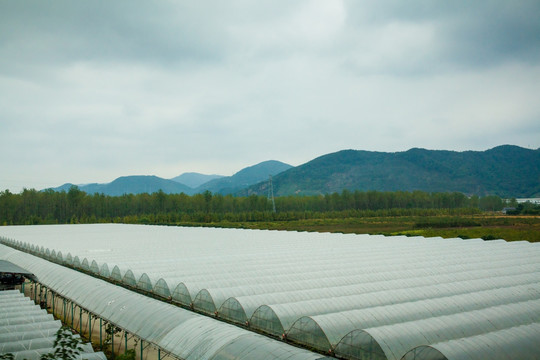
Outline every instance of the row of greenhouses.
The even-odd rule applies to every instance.
[[[515,242],[394,236],[390,237],[363,235],[204,228],[190,228],[103,224],[93,225],[26,226],[0,228],[5,244],[56,263],[77,269],[107,280],[258,332],[315,350],[348,359],[420,359],[459,358],[449,348],[482,353],[470,348],[468,339],[483,339],[486,343],[506,332],[519,334],[526,329],[536,329],[540,319],[540,245],[523,241]],[[524,340],[523,351],[540,351],[540,345],[527,346]]]
[[[44,355],[50,354],[55,352],[55,344],[57,331],[62,327],[61,322],[35,304],[27,297],[17,290],[5,290],[0,292],[0,355],[11,354],[14,360],[38,360]],[[94,352],[91,344],[87,343],[80,345],[80,353],[73,357],[74,360],[82,359],[89,360],[107,360],[103,352]],[[77,335],[74,335],[75,338],[81,338]]]
[[[0,244],[0,259],[11,261],[33,272],[38,277],[39,281],[58,296],[72,301],[94,317],[102,318],[116,327],[138,337],[145,342],[157,347],[175,358],[189,360],[224,360],[228,359],[249,360],[261,359],[290,360],[323,360],[324,356],[277,341],[269,338],[166,303],[137,293],[82,273],[5,246]],[[43,316],[52,319],[52,315],[44,314]]]

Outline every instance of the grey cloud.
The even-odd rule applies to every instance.
[[[31,1],[29,2],[3,2],[0,6],[0,36],[4,50],[3,55],[12,60],[33,62],[37,60],[57,65],[80,61],[116,61],[169,63],[211,61],[220,57],[223,50],[223,32],[219,18],[219,5],[209,11],[202,7],[194,6],[190,3],[174,4],[169,2],[117,1],[57,1],[51,2]]]
[[[441,39],[447,46],[443,53],[444,57],[455,58],[458,62],[475,66],[482,66],[497,65],[502,62],[515,61],[527,63],[536,63],[540,58],[540,23],[537,18],[540,13],[540,1],[524,1],[510,2],[503,1],[499,2],[472,2],[472,9],[467,13],[462,13],[443,24]]]
[[[348,1],[348,25],[360,32],[365,31],[366,26],[379,27],[394,23],[423,25],[434,30],[433,42],[429,47],[419,51],[421,56],[414,64],[408,64],[408,59],[403,59],[404,65],[389,64],[387,72],[433,73],[443,71],[451,71],[467,68],[471,69],[499,65],[506,62],[514,61],[532,64],[540,61],[540,22],[537,17],[540,12],[540,2],[534,0],[506,1],[490,1],[486,0],[470,1],[378,1],[370,2],[367,6],[363,3]]]
[[[3,2],[0,6],[0,31],[2,67],[22,62],[47,62],[57,64],[78,61],[98,61],[147,62],[165,66],[173,66],[186,63],[191,66],[222,61],[240,51],[251,41],[260,41],[255,52],[260,51],[262,56],[271,56],[269,45],[279,52],[280,57],[285,55],[282,51],[301,51],[305,43],[291,43],[295,48],[277,48],[289,42],[291,38],[277,38],[275,43],[267,44],[268,38],[250,38],[262,26],[267,26],[267,33],[284,34],[288,15],[305,11],[301,6],[307,2],[291,4],[287,2],[226,2],[214,1],[201,3],[187,2],[123,1],[57,1]],[[426,49],[426,60],[418,59],[418,68],[425,67],[425,62],[441,62],[450,67],[471,66],[485,66],[511,60],[534,62],[540,58],[540,23],[537,18],[540,11],[540,3],[534,0],[506,1],[396,1],[345,2],[348,30],[366,32],[371,27],[379,27],[394,23],[414,23],[434,27],[433,48]],[[353,44],[338,42],[338,47],[323,48],[321,52],[338,50],[345,51]]]

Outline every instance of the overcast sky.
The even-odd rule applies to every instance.
[[[264,1],[16,1],[0,0],[0,190],[21,191],[23,187],[41,189],[66,183],[109,182],[123,175],[155,175],[169,179],[185,172],[230,175],[245,167],[273,158],[297,166],[321,155],[345,149],[401,152],[413,147],[453,150],[484,150],[507,143],[537,149],[540,143],[540,0],[490,1],[341,1],[337,0],[303,1],[280,0]]]

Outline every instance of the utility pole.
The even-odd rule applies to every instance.
[[[273,188],[272,175],[269,175],[269,194],[268,196],[270,200],[271,198],[273,208],[273,212],[276,213],[276,210],[274,196]]]

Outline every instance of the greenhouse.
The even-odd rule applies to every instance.
[[[0,228],[1,242],[15,249],[44,259],[58,271],[72,267],[95,277],[205,315],[204,320],[215,322],[215,318],[237,325],[231,327],[248,334],[263,333],[266,339],[275,338],[325,354],[348,359],[378,358],[383,359],[431,359],[457,359],[445,344],[469,344],[468,339],[490,339],[505,331],[521,333],[519,329],[535,329],[540,320],[540,245],[526,241],[510,242],[499,240],[433,238],[228,229],[168,227],[112,224],[84,225],[17,226]],[[61,286],[66,297],[76,289],[79,297],[86,285],[57,283],[51,278],[54,286]],[[94,297],[90,296],[81,306],[87,309]],[[540,336],[529,335],[538,340],[536,350],[540,354]],[[155,344],[155,339],[140,337]],[[506,345],[511,350],[518,343]],[[21,266],[26,265],[7,259]]]
[[[518,359],[531,359],[538,358],[538,339],[540,336],[540,323],[532,323],[534,324],[524,325],[502,330],[456,340],[451,340],[443,343],[439,343],[428,346],[419,346],[409,351],[402,359],[407,360],[439,359],[443,360],[450,359],[461,359],[482,360],[486,359],[495,360],[501,360],[513,358]]]
[[[53,316],[33,303],[32,301],[17,290],[7,290],[5,291],[0,291],[0,354],[4,354],[9,353],[13,355],[15,360],[39,360],[43,354],[53,353],[55,349],[54,346],[57,331],[61,328],[61,322],[58,320],[54,320]],[[82,350],[77,357],[78,359],[93,360],[106,360],[105,355],[101,352],[95,353],[91,344],[82,344]]]
[[[90,321],[84,326],[103,327],[95,323],[98,319],[100,324],[102,319],[120,329],[125,333],[138,336],[142,350],[145,344],[157,347],[160,351],[176,358],[189,360],[194,359],[273,359],[310,360],[323,359],[324,356],[305,350],[250,332],[145,296],[78,272],[7,247],[0,244],[0,258],[19,264],[35,273],[45,290],[45,296],[50,296],[48,301],[54,312],[54,303],[59,309],[58,313],[69,321],[70,317],[79,312],[66,307],[65,299],[77,305],[81,313],[78,324],[82,326],[83,312],[89,314]],[[52,315],[43,313],[40,317],[34,316],[31,320],[37,322],[52,319]],[[40,300],[43,288],[39,288]],[[38,285],[32,290],[38,292]]]

